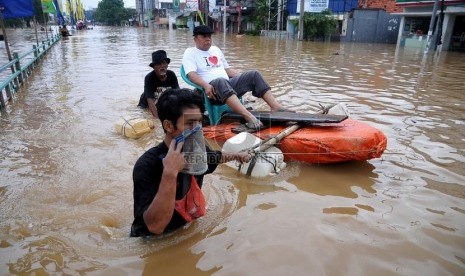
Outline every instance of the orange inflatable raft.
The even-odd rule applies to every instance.
[[[310,163],[334,163],[354,160],[361,161],[380,157],[386,148],[387,144],[387,138],[381,131],[362,122],[351,119],[347,119],[339,123],[301,128],[282,139],[277,146],[279,147],[284,154],[285,161],[296,161]],[[205,126],[203,130],[206,138],[211,142],[220,146],[228,139],[236,135],[231,129],[237,126],[237,122],[233,124],[222,124],[215,126]],[[273,126],[253,134],[262,139],[266,139],[277,134],[287,127],[285,126]]]

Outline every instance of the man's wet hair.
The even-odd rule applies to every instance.
[[[184,110],[188,108],[194,108],[198,107],[203,115],[205,110],[203,95],[201,91],[197,90],[193,90],[186,88],[181,89],[168,89],[163,92],[158,99],[156,104],[158,117],[163,124],[163,120],[168,120],[172,122],[174,126],[176,126],[176,122],[182,115]]]

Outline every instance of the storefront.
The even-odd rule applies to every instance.
[[[444,51],[465,51],[465,1],[446,1],[437,1],[435,22],[433,31],[431,34],[431,44],[430,49],[436,49],[437,45],[441,45],[440,49]],[[401,16],[401,20],[397,42],[398,46],[403,47],[425,49],[426,45],[435,2],[433,1],[424,1],[396,0],[397,5],[403,6],[403,13],[395,13]]]
[[[449,48],[450,51],[460,51],[465,52],[465,15],[460,15],[455,18],[455,25],[452,32]]]

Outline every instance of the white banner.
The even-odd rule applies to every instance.
[[[186,0],[186,4],[185,11],[195,11],[199,9],[198,6],[198,1],[196,0]]]
[[[321,12],[326,9],[328,9],[329,4],[329,0],[304,0],[304,11],[307,12],[313,12],[317,13]],[[298,0],[297,3],[297,12],[300,13],[300,1],[302,0]]]

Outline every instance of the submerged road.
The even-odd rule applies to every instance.
[[[388,138],[388,147],[382,157],[364,162],[352,162],[330,165],[291,163],[279,175],[261,179],[247,178],[224,165],[206,179],[204,190],[208,201],[208,215],[167,237],[150,239],[128,238],[132,218],[132,169],[135,161],[146,150],[160,142],[162,132],[157,121],[155,131],[137,140],[122,137],[115,132],[114,125],[121,118],[151,118],[150,113],[136,106],[143,87],[143,78],[150,70],[151,52],[164,48],[171,59],[170,69],[178,73],[184,48],[194,45],[190,32],[132,28],[97,27],[92,30],[80,32],[56,44],[0,118],[0,274],[77,274],[122,275],[132,274],[182,275],[372,275],[463,275],[465,271],[465,142],[464,117],[465,57],[463,53],[446,52],[424,59],[419,49],[396,49],[394,45],[319,43],[272,39],[261,37],[214,35],[214,43],[224,50],[230,64],[238,70],[259,69],[270,83],[274,95],[285,105],[302,112],[314,111],[321,104],[343,102],[350,108],[351,118],[362,121],[383,131]],[[24,31],[9,30],[12,43],[32,45]],[[266,109],[266,105],[258,99],[253,105],[255,109]],[[181,87],[187,86],[179,77]]]

